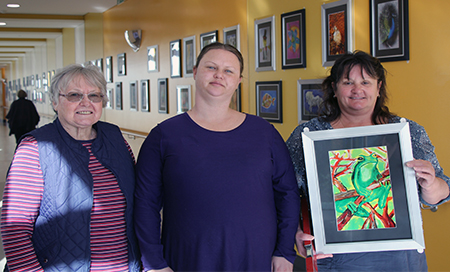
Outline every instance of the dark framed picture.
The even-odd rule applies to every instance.
[[[113,83],[113,71],[112,60],[113,62],[112,56],[107,56],[109,57],[106,57],[105,61],[106,79],[107,83]]]
[[[95,63],[98,68],[99,68],[102,73],[103,71],[103,58],[98,58],[100,59],[97,59]]]
[[[122,76],[126,75],[126,53],[120,53],[122,54],[118,54],[117,58],[118,76]]]
[[[320,106],[323,101],[323,93],[321,84],[323,80],[319,79],[313,79],[309,80],[297,80],[297,89],[298,111],[298,124],[305,122],[314,118],[314,117],[318,117],[319,113]]]
[[[130,93],[130,110],[133,111],[137,111],[138,109],[138,81],[136,80],[132,81],[130,81],[129,89]]]
[[[322,11],[322,65],[325,67],[333,65],[335,60],[344,54],[353,51],[352,16],[352,0],[342,0],[330,3],[321,5]]]
[[[158,112],[161,113],[168,113],[168,79],[166,78],[159,78],[157,82],[158,94]]]
[[[224,37],[223,39],[225,44],[229,44],[240,50],[240,26],[239,24],[234,26],[225,28],[223,29]]]
[[[181,40],[179,39],[170,42],[170,77],[172,78],[176,78],[181,77],[182,73],[181,68],[181,59],[182,55],[181,54]]]
[[[257,72],[262,71],[272,71],[276,70],[275,51],[275,16],[257,20],[255,20],[255,66]]]
[[[262,82],[256,82],[256,115],[261,117],[271,122],[282,123],[282,81],[264,81]]]
[[[159,68],[158,45],[155,45],[147,47],[147,62],[148,72],[158,72],[159,70]]]
[[[202,50],[204,46],[215,42],[218,41],[218,30],[214,30],[216,31],[213,31],[201,34],[200,37],[200,50]]]
[[[141,111],[146,112],[150,112],[150,95],[149,80],[147,79],[145,79],[140,81],[141,99]]]
[[[117,110],[121,110],[123,109],[122,98],[122,82],[116,82],[115,85],[115,109]]]
[[[237,111],[242,111],[241,104],[241,83],[239,83],[238,87],[235,91],[231,99],[229,107]]]
[[[106,93],[108,100],[105,106],[105,108],[112,109],[114,104],[113,89],[111,88],[107,88]]]
[[[187,77],[192,77],[193,75],[193,70],[195,65],[196,59],[196,48],[195,35],[183,39],[183,58],[184,58],[183,62],[183,66],[184,76]]]
[[[370,18],[371,44],[371,54],[376,57],[381,61],[394,61],[409,60],[409,27],[408,4],[408,0],[370,0]]]
[[[413,160],[409,127],[408,122],[401,123],[319,131],[306,131],[302,133],[312,219],[315,240],[316,252],[325,254],[398,250],[424,250],[424,241],[417,185],[414,170],[405,166],[406,161]]]
[[[282,36],[282,69],[302,68],[306,67],[306,45],[305,22],[305,9],[294,11],[287,13],[281,14]]]
[[[190,110],[191,108],[191,85],[181,85],[176,87],[177,93],[177,112],[178,114],[186,112]]]

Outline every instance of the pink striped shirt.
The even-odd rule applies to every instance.
[[[17,149],[8,175],[3,198],[3,207],[1,217],[1,228],[4,250],[10,270],[19,271],[43,271],[37,259],[32,243],[33,228],[39,209],[44,187],[43,173],[40,167],[37,141],[31,136],[22,140]],[[91,271],[128,271],[128,252],[126,230],[124,215],[126,206],[125,198],[118,185],[117,179],[110,170],[101,165],[91,150],[91,142],[82,142],[83,146],[87,148],[90,154],[89,169],[93,177],[94,185],[94,201],[91,213],[91,247]],[[130,147],[125,141],[132,156],[134,157]]]

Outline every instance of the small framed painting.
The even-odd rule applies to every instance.
[[[302,136],[306,170],[316,252],[326,254],[402,250],[424,250],[424,240],[417,184],[414,170],[405,165],[407,161],[413,160],[409,127],[409,122],[400,123],[318,131],[303,131]]]
[[[129,86],[130,96],[130,110],[133,111],[137,111],[138,109],[138,81],[136,80],[132,81],[131,81]]]
[[[214,30],[216,31],[213,31],[201,34],[200,37],[200,50],[204,48],[203,47],[207,45],[215,42],[218,41],[218,30]]]
[[[117,55],[117,60],[118,66],[117,64],[118,70],[118,76],[122,76],[126,75],[126,53],[122,53]]]
[[[352,40],[353,40],[352,19],[352,0],[342,0],[321,5],[322,11],[322,65],[325,67],[333,65],[335,60],[344,54],[353,51]]]
[[[195,35],[183,39],[183,58],[184,56],[183,64],[184,76],[187,77],[192,77],[193,75],[193,70],[195,65],[196,59],[196,50]]]
[[[155,45],[147,47],[147,62],[148,72],[158,72],[159,70],[159,68],[158,45]]]
[[[190,110],[191,108],[191,86],[189,85],[182,85],[176,87],[177,91],[177,112],[178,114],[186,112]]]
[[[115,109],[117,110],[121,110],[123,109],[122,102],[122,82],[116,82],[115,85]]]
[[[150,97],[149,80],[147,79],[140,81],[141,99],[141,111],[146,112],[150,112]]]
[[[408,4],[408,0],[392,0],[388,1],[384,0],[370,0],[370,19],[371,41],[371,53],[381,61],[394,61],[409,60],[409,27]]]
[[[170,42],[170,77],[172,78],[176,78],[181,77],[181,56],[182,58],[181,51],[181,40],[179,39]]]
[[[261,117],[271,122],[282,123],[282,81],[264,81],[262,82],[256,82],[256,115]]]
[[[298,110],[298,124],[305,122],[314,118],[314,117],[318,117],[321,104],[323,102],[322,81],[324,80],[318,79],[313,79],[309,80],[297,80],[297,88]]]
[[[161,113],[168,113],[168,79],[166,78],[159,78],[157,82],[158,92],[158,112]]]
[[[107,100],[108,100],[105,106],[105,108],[110,109],[112,109],[114,104],[113,91],[113,89],[112,88],[108,88],[106,91]]]
[[[305,17],[305,9],[301,9],[303,10],[299,10],[287,13],[281,14],[282,34],[282,69],[302,68],[306,67],[306,50]]]
[[[223,29],[224,34],[224,38],[223,39],[225,44],[228,44],[233,46],[237,49],[240,50],[240,26],[239,24],[234,26],[226,28]]]
[[[275,16],[274,16],[262,19],[255,20],[255,63],[256,71],[276,71],[275,50]]]
[[[95,61],[95,65],[98,67],[101,72],[103,72],[103,58],[100,58]]]

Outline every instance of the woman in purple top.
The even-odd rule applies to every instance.
[[[135,212],[136,229],[141,249],[144,270],[183,271],[292,271],[295,256],[294,243],[299,213],[299,195],[292,163],[283,139],[272,125],[258,117],[241,113],[229,108],[231,98],[241,80],[243,68],[243,60],[241,55],[233,46],[215,43],[206,46],[199,55],[194,71],[196,86],[195,106],[188,112],[169,119],[156,126],[150,133],[140,151],[137,166],[137,180]],[[162,208],[162,230],[160,227]]]

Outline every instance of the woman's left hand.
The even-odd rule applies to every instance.
[[[286,271],[292,272],[293,270],[293,264],[283,257],[273,256],[272,259],[272,272],[288,272]]]
[[[442,179],[435,176],[435,169],[429,161],[421,160],[414,160],[406,163],[406,166],[413,168],[415,172],[417,180],[422,189],[421,190],[421,194],[423,199],[427,202],[431,204],[436,204],[448,196],[450,192],[449,187],[446,182]]]

